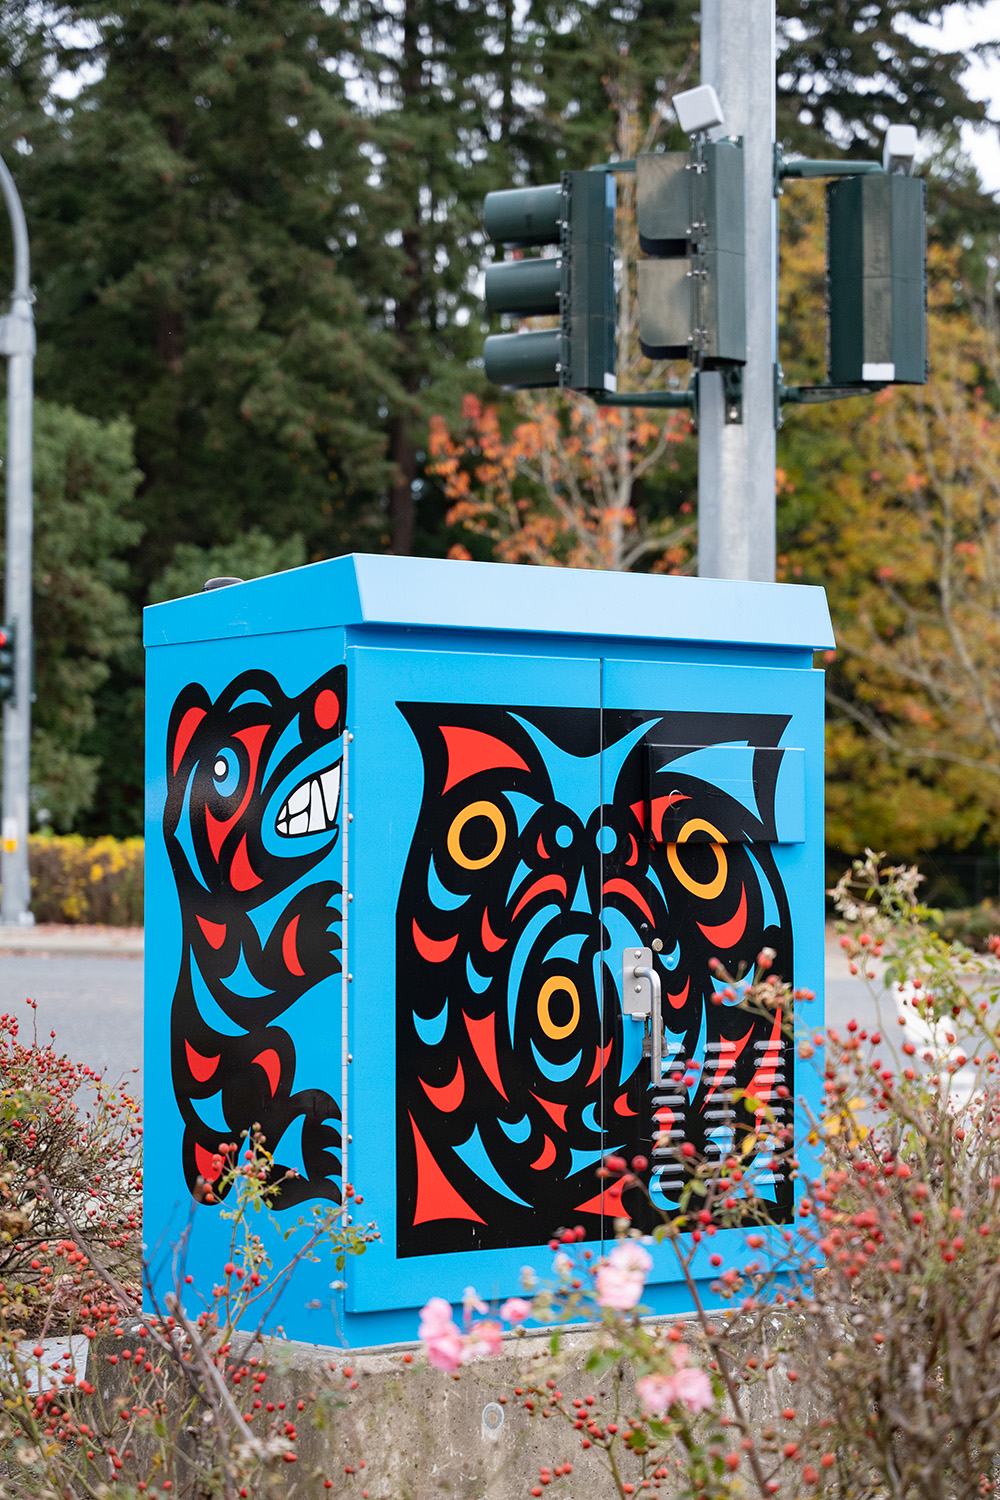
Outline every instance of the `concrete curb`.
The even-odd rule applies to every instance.
[[[95,957],[121,956],[130,958],[141,957],[145,950],[142,929],[122,929],[109,927],[105,929],[85,928],[75,930],[70,926],[41,924],[34,927],[0,927],[0,957],[16,955],[88,956]]]

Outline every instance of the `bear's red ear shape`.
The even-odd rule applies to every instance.
[[[178,695],[172,710],[167,737],[167,760],[170,777],[176,777],[195,733],[212,704],[201,685],[191,684]]]
[[[300,723],[304,739],[315,736],[317,729],[325,736],[336,738],[343,732],[345,722],[347,691],[347,671],[345,665],[338,665],[312,684],[307,695],[303,695]]]
[[[337,694],[330,688],[325,688],[318,694],[314,704],[314,716],[320,729],[327,731],[333,729],[341,715],[340,703]]]

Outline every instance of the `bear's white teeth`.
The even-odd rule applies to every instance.
[[[328,831],[336,826],[339,803],[341,770],[339,763],[324,772],[303,781],[292,791],[278,812],[275,825],[278,834],[289,838]]]

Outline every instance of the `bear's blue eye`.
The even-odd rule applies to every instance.
[[[213,776],[218,792],[224,796],[229,796],[236,790],[240,779],[240,768],[238,756],[233,749],[224,749],[219,752],[213,768]]]

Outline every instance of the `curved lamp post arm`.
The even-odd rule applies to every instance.
[[[30,253],[26,221],[22,204],[13,179],[4,161],[0,157],[0,189],[9,215],[14,251],[14,283],[11,300],[27,298],[29,302],[33,301],[30,289]]]

